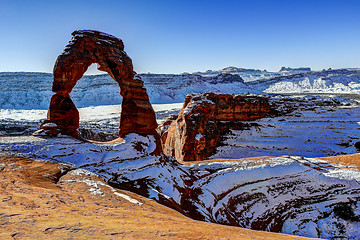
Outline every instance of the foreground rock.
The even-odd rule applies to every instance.
[[[177,117],[171,117],[160,126],[161,135],[164,153],[174,157],[179,161],[200,161],[205,159],[211,155],[219,144],[221,136],[226,133],[229,129],[240,129],[244,126],[241,122],[245,121],[256,120],[269,114],[271,110],[270,105],[266,97],[223,94],[206,93],[201,95],[197,94],[187,95],[182,109]]]
[[[0,219],[0,239],[7,239],[154,239],[162,238],[169,239],[293,239],[293,237],[277,234],[260,232],[237,228],[211,224],[192,220],[187,218],[175,211],[160,205],[153,201],[132,193],[112,188],[101,179],[92,173],[81,169],[72,169],[69,165],[57,164],[44,161],[36,161],[28,159],[0,156],[0,198],[1,202]]]
[[[0,149],[9,153],[39,159],[50,160],[54,162],[68,162],[98,174],[114,187],[129,190],[169,206],[194,219],[260,230],[286,233],[310,237],[332,238],[337,237],[356,239],[360,238],[360,175],[359,166],[332,164],[326,161],[312,158],[294,157],[261,158],[247,160],[211,162],[183,165],[174,159],[163,156],[154,156],[150,154],[156,146],[153,136],[144,137],[136,134],[129,134],[122,143],[101,145],[83,142],[69,137],[47,138],[23,137],[12,138],[8,137],[1,138]],[[354,155],[354,159],[360,159],[360,154]]]
[[[140,77],[135,74],[131,60],[124,50],[124,45],[122,40],[110,35],[101,32],[90,30],[79,30],[72,33],[73,37],[62,53],[57,59],[53,70],[54,76],[52,91],[56,93],[51,99],[48,115],[48,120],[40,127],[46,130],[49,135],[55,135],[60,133],[72,136],[78,136],[76,131],[79,127],[79,113],[69,95],[79,79],[83,76],[89,66],[94,63],[98,63],[98,69],[106,72],[116,81],[120,88],[120,93],[122,97],[122,106],[119,136],[122,137],[129,133],[136,133],[146,135],[157,135],[156,129],[157,125],[154,111],[149,101],[148,95]]]

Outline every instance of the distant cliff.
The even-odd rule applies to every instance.
[[[289,69],[279,72],[270,72],[259,70],[229,67],[218,71],[199,72],[191,74],[140,74],[141,77],[148,92],[151,103],[178,103],[183,102],[186,95],[193,93],[204,93],[208,92],[234,94],[251,93],[301,93],[305,92],[310,93],[360,93],[360,69],[345,69],[325,70],[317,72],[300,72],[295,69]],[[47,109],[52,94],[51,90],[52,78],[52,74],[46,73],[38,73],[16,72],[14,73],[0,73],[0,108],[17,109]],[[122,100],[119,94],[119,89],[117,84],[108,74],[96,75],[84,76],[78,82],[70,95],[77,107],[120,104]]]

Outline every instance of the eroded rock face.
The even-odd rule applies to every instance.
[[[197,94],[187,95],[185,99],[183,107],[177,118],[173,116],[164,122],[159,128],[160,130],[164,153],[175,157],[179,161],[200,161],[206,159],[215,149],[219,142],[222,135],[230,129],[239,129],[243,126],[242,121],[256,120],[265,116],[270,113],[271,109],[267,98],[256,96],[233,95],[225,94],[206,93],[201,95]]]
[[[69,135],[77,136],[76,130],[79,126],[79,114],[69,95],[76,83],[83,75],[91,64],[97,63],[99,70],[107,72],[118,84],[120,88],[120,94],[123,97],[119,136],[122,137],[129,133],[150,134],[157,134],[156,130],[157,125],[154,111],[150,103],[146,90],[143,86],[143,82],[140,77],[136,75],[133,69],[132,61],[124,50],[124,45],[122,40],[110,35],[101,32],[90,30],[79,30],[72,33],[73,37],[64,50],[57,59],[53,70],[54,78],[52,90],[56,93],[51,100],[48,115],[49,122],[55,123],[59,132]],[[48,129],[46,126],[42,129],[51,130],[55,133],[54,129]]]

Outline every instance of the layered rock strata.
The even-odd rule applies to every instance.
[[[171,116],[159,127],[164,153],[175,157],[179,161],[200,161],[206,159],[215,149],[218,145],[222,135],[230,129],[240,129],[244,126],[243,121],[255,120],[266,116],[271,112],[271,108],[267,98],[258,96],[233,95],[225,94],[206,93],[204,94],[191,94],[186,96],[183,107],[178,116]]]
[[[52,91],[56,93],[51,99],[48,115],[48,120],[40,127],[48,131],[49,134],[55,134],[60,132],[67,135],[75,136],[79,135],[76,130],[79,126],[79,113],[69,95],[79,79],[81,78],[91,64],[97,63],[99,70],[107,72],[119,85],[122,98],[122,107],[119,136],[122,137],[129,133],[137,133],[145,135],[149,134],[157,135],[156,129],[157,125],[155,114],[153,109],[149,101],[149,97],[141,79],[133,70],[132,61],[124,50],[124,46],[123,41],[115,37],[98,31],[88,30],[79,30],[72,33],[73,37],[64,50],[58,57],[55,64],[53,72],[54,77]]]

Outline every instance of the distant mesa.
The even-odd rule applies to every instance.
[[[236,74],[224,73],[220,73],[220,74],[213,76],[206,77],[202,78],[202,79],[211,84],[224,84],[239,83],[243,83],[245,82],[243,78]]]
[[[221,72],[225,73],[238,72],[253,71],[259,71],[261,70],[252,69],[240,68],[232,66],[228,66],[230,67],[226,67],[220,70]]]
[[[79,120],[79,112],[70,97],[70,93],[77,82],[83,75],[91,64],[97,63],[99,70],[107,72],[118,84],[120,88],[120,93],[123,98],[121,115],[119,136],[122,137],[129,133],[136,133],[146,135],[157,135],[156,129],[157,125],[155,113],[149,101],[149,97],[141,79],[133,70],[132,61],[124,50],[124,45],[122,40],[108,34],[93,30],[77,30],[72,33],[73,37],[64,50],[57,58],[53,71],[54,78],[53,82],[52,91],[56,93],[51,98],[48,114],[48,119],[40,126],[50,135],[55,135],[59,133],[76,137],[78,136]]]
[[[266,73],[268,71],[264,70],[254,69],[240,68],[232,66],[228,66],[230,67],[226,67],[220,70],[207,70],[204,72],[195,72],[192,74],[205,75],[209,75],[226,74],[233,74],[250,73],[248,72],[255,73],[262,73],[262,72]]]
[[[312,71],[310,67],[293,68],[287,67],[283,67],[278,71],[281,72],[289,71],[304,72],[310,72]]]

